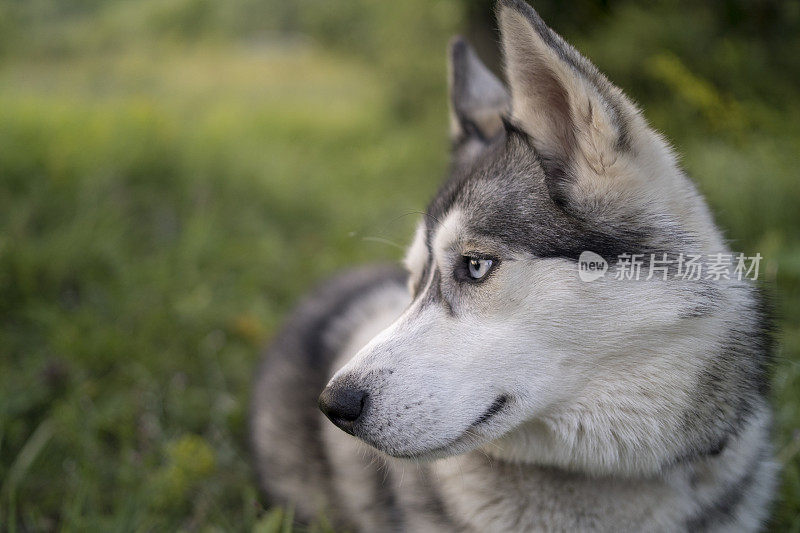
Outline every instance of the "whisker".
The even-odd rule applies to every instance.
[[[401,250],[405,250],[406,247],[390,240],[385,238],[369,236],[366,236],[361,238],[362,241],[366,241],[377,242],[388,245],[392,246]]]

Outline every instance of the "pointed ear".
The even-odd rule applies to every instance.
[[[474,139],[484,142],[498,134],[502,128],[502,116],[510,111],[510,96],[503,85],[480,60],[471,46],[462,38],[457,36],[451,40],[449,48],[449,76],[450,98],[451,138],[454,144]]]
[[[624,111],[629,106],[621,92],[615,87],[585,58],[546,25],[533,8],[523,0],[499,0],[497,7],[507,77],[512,97],[512,119],[517,126],[526,132],[539,155],[551,180],[551,195],[558,201],[565,201],[566,176],[570,174],[572,164],[579,158],[590,162],[590,166],[602,169],[605,161],[612,160],[616,151],[625,144]]]

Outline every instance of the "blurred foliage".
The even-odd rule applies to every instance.
[[[190,504],[193,498],[193,489],[214,470],[215,464],[214,452],[206,442],[200,437],[192,435],[185,435],[176,441],[169,443],[166,447],[166,463],[154,473],[154,478],[152,484],[152,504],[158,510],[180,508],[181,504]]]
[[[452,33],[465,32],[495,69],[499,63],[490,1],[237,0],[0,0],[0,530],[291,530],[291,512],[261,508],[248,464],[245,433],[249,383],[258,352],[291,304],[314,281],[341,267],[364,261],[398,259],[417,216],[447,167],[445,45]],[[782,328],[775,376],[776,448],[785,468],[772,529],[800,531],[800,149],[800,55],[800,4],[793,2],[729,0],[705,3],[581,0],[571,3],[536,1],[540,14],[639,102],[651,122],[672,140],[737,250],[765,255],[765,286],[776,298]]]

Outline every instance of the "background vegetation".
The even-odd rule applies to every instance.
[[[287,518],[261,507],[247,461],[245,416],[250,381],[259,350],[296,297],[318,279],[355,262],[397,259],[420,211],[443,175],[447,160],[444,50],[450,34],[466,31],[492,65],[498,64],[490,2],[327,0],[0,0],[0,528],[10,531],[75,530],[279,530]],[[784,466],[780,501],[776,503],[772,529],[800,532],[800,98],[800,4],[774,1],[658,2],[642,6],[632,0],[582,0],[565,7],[553,0],[535,2],[545,19],[577,45],[645,108],[650,121],[673,141],[737,250],[764,255],[764,284],[776,297],[782,331],[775,370],[776,448]]]

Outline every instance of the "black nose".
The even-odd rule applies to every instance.
[[[319,406],[323,413],[336,425],[345,431],[352,434],[352,429],[354,422],[358,419],[362,412],[367,394],[363,391],[352,387],[334,385],[325,387],[319,398]]]

